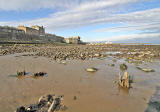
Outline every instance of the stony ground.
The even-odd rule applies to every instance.
[[[32,53],[27,55],[32,56],[42,56],[50,58],[54,60],[70,60],[74,59],[87,60],[91,58],[103,58],[109,56],[114,56],[120,58],[121,58],[125,57],[128,61],[129,63],[133,63],[133,62],[137,63],[141,63],[143,61],[149,61],[151,62],[155,60],[153,59],[160,58],[160,45],[121,45],[117,44],[113,45],[70,45],[64,46],[46,45],[27,45],[21,44],[23,45],[1,45],[0,48],[0,55],[5,55],[17,53],[29,52]]]

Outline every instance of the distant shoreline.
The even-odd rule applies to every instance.
[[[118,43],[116,44],[125,45],[160,45],[160,44],[148,43]]]

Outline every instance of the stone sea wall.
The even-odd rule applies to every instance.
[[[43,36],[31,35],[20,33],[6,32],[0,32],[0,40],[1,42],[6,41],[43,41],[47,42],[45,41],[54,42],[64,42],[64,38],[59,36],[53,35],[52,34]]]

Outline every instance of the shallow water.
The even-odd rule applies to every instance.
[[[110,52],[112,51],[104,53],[110,55],[122,54],[122,52],[116,51],[114,51]]]
[[[66,112],[82,112],[80,111],[89,112],[144,112],[148,106],[147,104],[152,96],[153,96],[156,90],[156,87],[160,85],[160,72],[159,67],[160,63],[158,60],[153,64],[147,63],[143,63],[141,66],[154,68],[156,72],[148,73],[141,71],[136,68],[135,64],[129,64],[122,59],[115,62],[111,61],[114,59],[112,57],[102,60],[97,59],[85,61],[67,61],[66,65],[57,63],[47,58],[41,57],[36,58],[27,56],[19,56],[20,54],[14,55],[0,56],[0,77],[1,75],[0,84],[0,112],[13,112],[18,107],[24,105],[28,105],[36,102],[41,95],[49,94],[64,95],[64,102],[68,109]],[[128,90],[120,88],[115,82],[118,78],[118,73],[120,72],[119,65],[125,62],[128,66],[128,70],[129,74],[134,76],[136,82],[132,84],[132,89]],[[39,72],[45,72],[49,75],[46,77],[35,79],[30,75],[28,75],[23,78],[19,78],[8,76],[16,73],[17,70],[24,70],[24,68],[26,72],[34,73]],[[98,68],[98,71],[94,73],[89,73],[84,70],[89,67],[94,67]],[[113,63],[115,64],[114,68],[107,65]],[[73,99],[76,95],[76,100]]]

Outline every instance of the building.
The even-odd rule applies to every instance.
[[[42,26],[34,25],[36,26],[32,26],[30,27],[39,31],[39,35],[41,36],[45,36],[45,30],[43,26]]]
[[[45,30],[42,25],[42,27],[41,27],[37,25],[35,26],[28,27],[22,26],[18,26],[18,29],[22,30],[26,33],[24,34],[32,35],[41,36],[45,36]]]
[[[112,42],[108,41],[106,42],[104,43],[106,44],[114,44]]]
[[[66,38],[65,37],[65,42],[71,44],[80,44],[81,42],[80,37],[78,36],[74,36]]]
[[[24,34],[33,35],[37,35],[38,36],[39,35],[39,31],[35,29],[28,27],[22,26],[18,26],[18,29],[22,30],[26,33]]]
[[[18,37],[22,37],[26,34],[25,33],[24,31],[14,27],[4,26],[0,26],[0,39],[1,41],[6,40],[18,39],[16,38]]]
[[[46,39],[51,42],[64,42],[64,37],[56,36],[55,34],[51,34],[47,33],[45,35],[45,39]]]
[[[26,33],[22,30],[18,29],[14,27],[5,26],[1,27],[3,26],[0,26],[0,32],[3,33],[18,33],[16,34],[20,33],[23,34]]]
[[[15,27],[4,26],[0,26],[0,41],[6,41],[17,40],[34,41],[50,42],[59,42],[64,43],[65,41],[64,42],[64,37],[58,36],[54,34],[45,33],[45,28],[42,26],[35,25],[35,26],[28,27],[24,26],[18,26],[17,28]],[[77,42],[72,40],[72,43],[76,43],[74,42],[78,43],[78,40]]]

